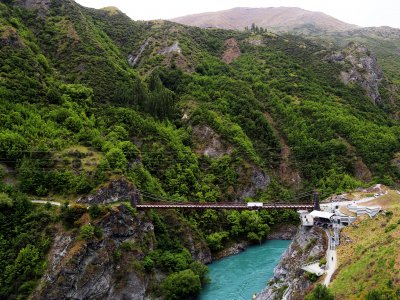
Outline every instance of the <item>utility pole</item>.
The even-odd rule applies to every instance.
[[[313,193],[313,198],[314,210],[316,210],[320,211],[321,209],[320,210],[319,199],[319,194],[315,189]]]

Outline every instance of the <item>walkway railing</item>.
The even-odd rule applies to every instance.
[[[275,204],[267,203],[263,203],[262,206],[255,206],[247,205],[247,203],[229,202],[208,203],[186,202],[146,202],[135,205],[137,209],[201,209],[220,209],[243,210],[257,210],[264,209],[268,210],[281,209],[312,209],[314,206],[311,204],[307,204],[301,203],[302,204],[273,203]]]

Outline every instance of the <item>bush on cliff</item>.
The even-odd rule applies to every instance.
[[[82,239],[87,240],[91,240],[95,235],[95,227],[89,224],[86,224],[82,226],[80,230],[80,235]]]
[[[166,300],[194,299],[201,289],[201,282],[199,276],[195,274],[192,270],[188,269],[169,275],[163,282],[161,288]]]

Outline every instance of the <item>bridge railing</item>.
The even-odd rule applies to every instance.
[[[260,209],[313,209],[313,204],[300,203],[296,204],[292,203],[263,203],[262,206],[257,206],[247,205],[247,203],[233,202],[171,202],[161,201],[159,202],[143,202],[136,205],[137,208],[145,209],[158,208],[163,209],[172,208],[170,209],[177,208],[204,209],[210,208],[227,209],[257,210]]]

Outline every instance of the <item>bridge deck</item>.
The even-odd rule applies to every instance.
[[[213,209],[248,210],[255,210],[264,209],[268,210],[281,209],[313,209],[315,205],[309,204],[289,204],[279,203],[273,204],[269,203],[265,203],[261,206],[249,206],[245,203],[230,202],[208,203],[195,203],[187,202],[183,203],[165,202],[162,203],[158,202],[153,203],[147,202],[148,203],[137,204],[135,208],[142,209],[204,209]]]

